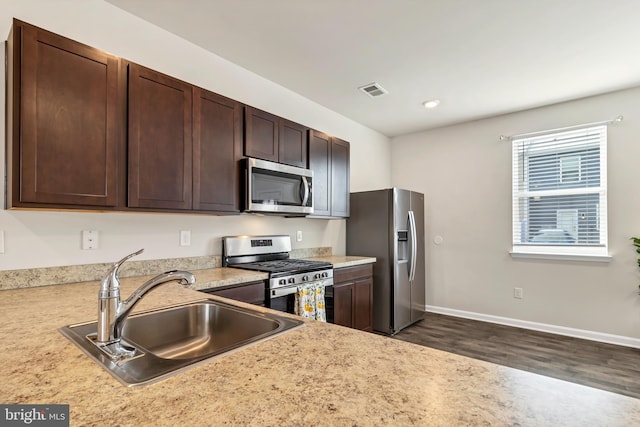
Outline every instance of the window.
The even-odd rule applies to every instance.
[[[578,182],[581,180],[581,155],[569,155],[571,156],[560,157],[560,177],[561,183],[565,183]]]
[[[512,254],[533,254],[587,256],[607,256],[606,150],[607,142],[607,126],[592,126],[559,132],[534,134],[513,139],[512,156],[513,180],[513,247]]]

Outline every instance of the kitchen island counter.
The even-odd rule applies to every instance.
[[[640,400],[407,343],[381,336],[334,325],[308,321],[305,326],[205,363],[157,383],[137,388],[126,388],[61,335],[57,329],[67,324],[96,319],[99,282],[82,283],[0,291],[0,335],[3,340],[3,350],[0,354],[0,399],[1,403],[47,404],[62,403],[70,405],[71,425],[173,426],[178,425],[422,425],[532,425],[536,426],[589,425],[640,425]],[[152,291],[141,301],[137,311],[203,298],[207,295],[170,283]],[[128,295],[147,278],[121,278],[123,295]]]

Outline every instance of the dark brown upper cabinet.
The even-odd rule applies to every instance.
[[[336,217],[349,217],[349,212],[350,175],[350,143],[332,136],[331,153],[331,216]]]
[[[305,168],[312,166],[316,172],[315,191],[316,215],[322,217],[343,217],[348,215],[349,171],[349,143],[317,133],[312,153],[309,149],[309,130],[304,126],[251,107],[15,19],[7,44],[6,146],[7,160],[7,179],[6,202],[7,208],[34,208],[186,212],[237,213],[241,211],[243,197],[243,171],[241,161],[244,155]]]
[[[249,106],[245,106],[245,148],[244,152],[246,156],[306,168],[307,164],[308,128],[277,116]]]
[[[242,175],[241,163],[243,149],[242,104],[238,102],[200,88],[194,88],[193,131],[193,206],[194,210],[205,210],[223,212],[240,212]]]
[[[253,157],[274,162],[278,162],[279,154],[279,127],[278,123],[279,119],[277,116],[251,107],[245,106],[245,148],[244,152],[247,157]]]
[[[331,216],[331,136],[318,131],[311,130],[309,140],[309,168],[314,172],[313,181],[313,205],[314,211],[313,216]]]
[[[192,209],[192,86],[184,82],[132,63],[128,67],[128,118],[128,206],[133,208]]]
[[[283,119],[280,120],[279,145],[279,162],[282,163],[300,167],[307,168],[308,164],[307,158],[308,144],[308,128],[302,125]]]
[[[119,84],[119,59],[101,51],[14,19],[13,27],[7,45],[7,207],[85,207],[114,208],[118,203],[119,156],[123,145],[124,124],[118,106],[125,88]]]
[[[349,175],[350,147],[348,142],[315,130],[309,130],[309,167],[314,173],[313,183],[314,213],[309,217],[330,217],[341,218],[349,216],[349,203],[350,181]]]

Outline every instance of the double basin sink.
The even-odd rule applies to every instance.
[[[173,306],[132,315],[126,320],[122,332],[122,342],[136,350],[134,356],[116,360],[110,357],[94,344],[97,322],[69,325],[61,328],[60,332],[78,346],[89,356],[122,383],[127,386],[145,385],[165,378],[209,359],[266,339],[303,325],[303,321],[271,313],[263,312],[229,304],[214,299],[206,299]]]

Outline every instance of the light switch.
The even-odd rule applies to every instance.
[[[302,231],[300,230],[299,229],[296,233],[296,238],[297,242],[301,242],[303,240],[302,235]]]
[[[191,240],[190,230],[181,230],[180,233],[180,246],[190,246]]]

